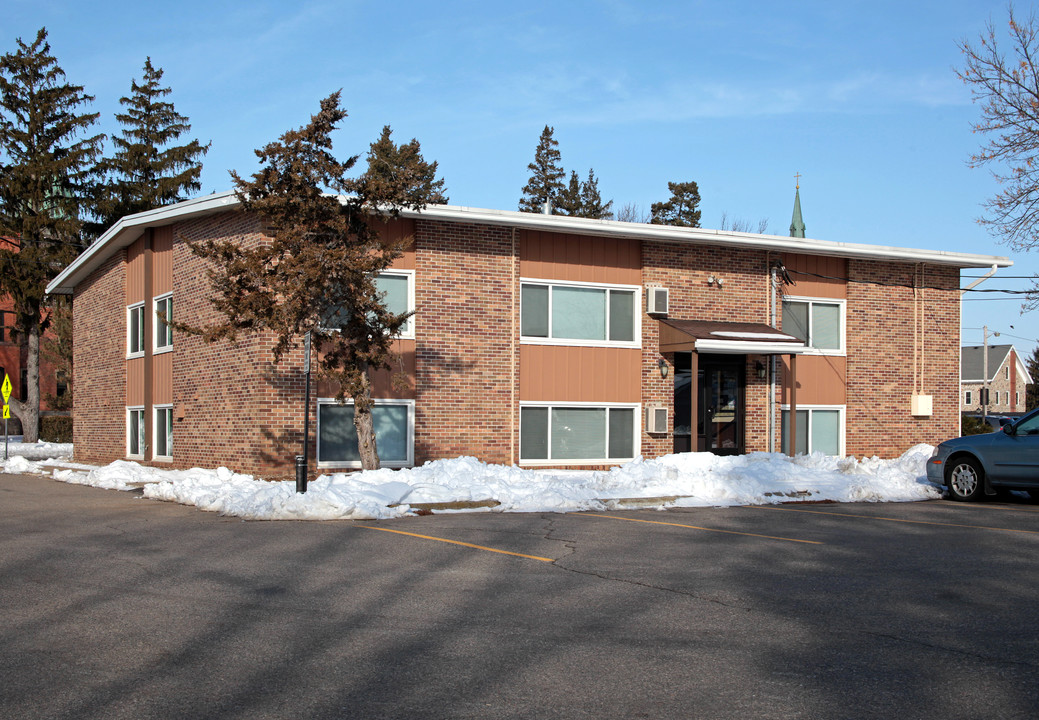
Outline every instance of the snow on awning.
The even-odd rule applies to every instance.
[[[755,354],[766,355],[803,353],[807,349],[803,340],[795,336],[783,333],[764,323],[748,323],[660,319],[660,352],[693,351],[703,354]]]

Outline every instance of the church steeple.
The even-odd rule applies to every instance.
[[[790,237],[805,238],[805,225],[802,216],[799,194],[799,183],[800,173],[795,175],[797,182],[795,190],[795,196],[792,220],[790,227]]]

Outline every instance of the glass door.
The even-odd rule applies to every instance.
[[[744,437],[744,393],[746,364],[744,358],[730,358],[701,356],[698,375],[699,397],[699,411],[697,429],[698,450],[723,455],[741,454],[745,452]]]

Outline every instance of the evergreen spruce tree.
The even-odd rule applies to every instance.
[[[38,440],[40,398],[39,383],[40,338],[51,320],[44,298],[45,287],[81,250],[81,213],[93,192],[103,135],[88,136],[99,114],[81,112],[93,99],[80,86],[69,84],[51,52],[45,28],[41,28],[32,44],[17,40],[17,50],[0,56],[0,236],[6,240],[0,246],[0,294],[9,296],[13,303],[17,330],[26,342],[27,396],[10,402],[11,410],[21,421],[26,442]]]
[[[554,214],[579,217],[583,217],[582,208],[582,186],[580,180],[576,171],[572,171],[570,177],[568,185],[560,191],[553,206],[553,210]]]
[[[613,200],[603,204],[598,187],[598,180],[594,174],[594,169],[589,169],[588,178],[581,186],[581,216],[596,219],[612,219],[613,215],[611,208],[613,204]]]
[[[553,212],[563,188],[562,180],[565,174],[560,164],[561,159],[557,141],[553,138],[554,128],[546,125],[540,137],[535,153],[534,161],[527,165],[532,174],[523,189],[523,195],[519,202],[519,210],[524,212],[543,213],[545,202],[550,201],[553,206]]]
[[[392,128],[386,125],[377,141],[371,144],[367,158],[368,164],[367,170],[358,180],[364,194],[375,197],[380,196],[385,192],[395,193],[403,189],[404,196],[396,199],[402,206],[412,203],[448,204],[448,197],[444,194],[445,180],[436,178],[438,162],[427,163],[423,158],[419,141],[413,138],[408,144],[396,145],[391,138]]]
[[[126,111],[115,116],[123,128],[121,135],[113,138],[114,156],[105,160],[103,165],[110,180],[101,190],[97,203],[98,225],[90,227],[92,231],[102,232],[123,216],[179,202],[201,189],[199,178],[202,170],[201,158],[211,145],[203,145],[196,139],[182,145],[171,145],[191,129],[188,118],[178,113],[171,102],[164,100],[172,91],[160,85],[164,70],[154,68],[149,57],[144,64],[141,84],[131,80],[131,96],[119,99]]]
[[[651,223],[687,227],[700,227],[701,212],[698,208],[700,197],[696,181],[682,183],[668,182],[668,187],[673,196],[665,202],[653,203],[651,207]]]
[[[231,173],[241,207],[264,218],[271,242],[246,249],[233,241],[213,240],[190,244],[195,253],[216,263],[211,278],[215,295],[213,302],[222,320],[208,327],[176,326],[200,334],[208,341],[226,340],[260,328],[271,334],[276,363],[309,330],[322,350],[318,358],[321,376],[339,385],[338,399],[352,398],[362,468],[377,469],[379,461],[372,418],[371,371],[390,367],[395,341],[411,313],[391,314],[376,289],[376,277],[401,255],[410,238],[387,241],[379,231],[387,219],[399,216],[401,208],[421,209],[438,190],[431,174],[418,186],[408,173],[350,180],[345,176],[358,159],[357,155],[341,162],[332,155],[331,133],[345,116],[338,91],[321,102],[320,110],[305,127],[290,131],[257,152],[262,168],[248,180]],[[326,190],[345,194],[338,197],[327,194]]]

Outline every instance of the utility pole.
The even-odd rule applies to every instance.
[[[981,422],[988,422],[988,325],[983,325],[981,329],[985,339],[985,343],[981,350],[981,376],[982,380],[981,393]]]

